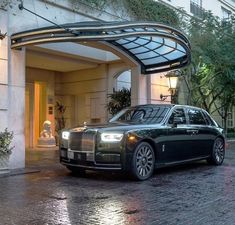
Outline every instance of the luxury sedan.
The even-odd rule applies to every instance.
[[[133,107],[125,108],[112,118],[106,126],[86,126],[73,128],[62,132],[60,143],[60,162],[70,170],[79,173],[89,169],[100,170],[121,171],[131,173],[137,180],[146,180],[153,174],[154,169],[167,166],[205,159],[209,163],[215,165],[222,165],[225,155],[225,139],[223,131],[205,110],[190,106],[161,104],[157,105],[149,104],[147,105],[140,105]]]

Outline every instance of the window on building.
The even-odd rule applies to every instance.
[[[234,128],[234,112],[233,107],[230,107],[229,111],[228,109],[227,124],[227,128]],[[225,127],[224,120],[222,120],[222,127]],[[223,107],[221,111],[222,115],[224,115],[224,111]]]
[[[193,3],[199,6],[202,6],[202,0],[191,0],[191,3]]]
[[[229,19],[230,15],[231,15],[231,11],[223,7],[221,7],[222,15],[222,17],[224,20]]]
[[[201,18],[203,17],[204,13],[205,10],[202,8],[202,0],[191,0],[190,3],[190,11],[193,15],[198,17]]]
[[[92,124],[99,123],[101,122],[102,112],[102,107],[100,107],[101,105],[101,99],[98,97],[93,97],[95,98],[90,98],[90,121]]]
[[[129,89],[130,91],[131,85],[131,71],[129,70],[127,71],[125,71],[121,73],[121,74],[117,76],[116,81],[115,90],[118,91],[123,89],[124,88]]]

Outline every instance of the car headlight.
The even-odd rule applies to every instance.
[[[123,134],[117,133],[102,133],[101,136],[101,140],[104,142],[118,142],[122,140]]]
[[[62,134],[62,138],[66,140],[70,139],[69,138],[70,133],[67,131],[63,131]]]

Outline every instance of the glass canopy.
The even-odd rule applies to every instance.
[[[44,43],[61,42],[69,41],[76,42],[100,41],[105,42],[117,47],[120,51],[126,53],[140,65],[142,74],[148,74],[180,68],[189,64],[191,57],[189,41],[183,33],[171,27],[161,24],[149,22],[104,22],[90,21],[88,22],[84,22],[45,27],[14,34],[11,37],[11,46],[13,49],[20,48],[27,45],[35,45]]]

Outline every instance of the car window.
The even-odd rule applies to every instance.
[[[189,109],[188,112],[189,122],[190,124],[201,125],[206,125],[207,123],[202,114],[200,110],[194,109]]]
[[[176,122],[177,120],[177,124],[186,124],[186,118],[185,113],[183,109],[184,108],[178,108],[174,110],[171,115],[168,121],[168,124],[173,124],[175,120]]]
[[[169,110],[169,107],[163,106],[141,106],[137,107],[133,107],[127,108],[123,110],[113,117],[110,121],[111,122],[119,122],[138,123],[145,123],[149,124],[160,123],[163,119]]]
[[[216,126],[216,124],[215,123],[207,112],[203,112],[202,110],[202,112],[204,116],[208,122],[209,125]]]

